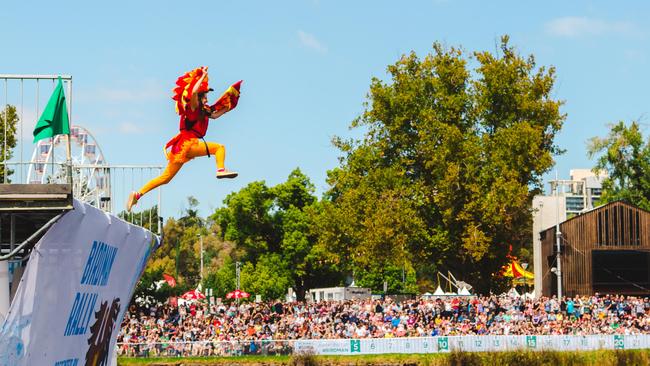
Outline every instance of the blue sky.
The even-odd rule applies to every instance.
[[[351,121],[361,113],[371,77],[385,78],[385,68],[411,49],[424,56],[436,41],[470,50],[494,50],[500,36],[507,33],[521,53],[535,55],[539,65],[554,65],[557,69],[556,97],[566,101],[563,111],[569,116],[557,141],[567,152],[556,160],[560,176],[567,177],[570,168],[591,167],[585,151],[585,141],[592,136],[606,134],[606,123],[636,119],[648,123],[649,72],[650,5],[646,2],[566,1],[525,2],[517,1],[324,1],[307,0],[303,1],[214,1],[192,2],[165,1],[55,2],[11,1],[0,4],[0,73],[33,74],[63,73],[73,75],[73,121],[90,129],[96,136],[110,164],[165,164],[161,146],[176,133],[178,120],[169,95],[178,75],[198,65],[210,66],[211,86],[219,91],[240,79],[244,80],[239,108],[213,123],[206,138],[226,145],[228,167],[240,172],[239,179],[219,182],[214,177],[214,163],[203,157],[190,162],[164,190],[163,216],[178,216],[188,194],[198,197],[204,216],[222,204],[223,197],[252,181],[263,180],[272,185],[283,181],[293,168],[300,167],[314,182],[320,194],[325,188],[326,171],[336,166],[338,153],[329,142],[334,135],[353,136],[359,133],[347,130]],[[32,149],[31,143],[23,144],[26,152]]]

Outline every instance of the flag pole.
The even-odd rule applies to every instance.
[[[67,180],[71,187],[71,190],[73,190],[72,168],[71,153],[71,129],[69,125],[68,132],[66,138],[67,142],[66,147],[66,160]],[[72,122],[72,76],[68,81],[68,113],[69,117],[68,120]],[[73,123],[69,122],[70,125]]]

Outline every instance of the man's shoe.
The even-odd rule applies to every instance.
[[[134,191],[130,193],[129,196],[126,207],[128,212],[131,212],[132,207],[137,204],[137,203],[139,199],[142,195],[138,192]]]
[[[222,179],[227,178],[231,179],[237,177],[238,175],[238,173],[237,172],[229,171],[224,169],[222,170],[218,170],[216,175],[217,179]]]

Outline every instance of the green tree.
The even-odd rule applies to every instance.
[[[0,111],[0,147],[2,151],[0,154],[0,162],[5,161],[9,161],[13,155],[13,149],[16,145],[16,130],[19,119],[15,106],[7,104],[4,109]],[[3,163],[0,167],[0,182],[10,182],[9,176],[13,175],[13,170],[7,168],[5,172],[5,166]]]
[[[264,300],[282,299],[288,288],[294,284],[292,269],[288,267],[287,263],[279,253],[269,253],[263,254],[255,264],[248,262],[244,265],[241,271],[241,282],[242,288],[251,293],[261,295]]]
[[[153,207],[139,211],[131,211],[133,212],[122,211],[118,213],[118,216],[126,221],[131,223],[135,225],[141,226],[150,231],[154,233],[158,234],[159,226],[158,206],[154,205]]]
[[[323,246],[317,246],[317,231],[313,229],[320,205],[314,194],[314,187],[310,180],[298,169],[294,169],[285,182],[269,188],[264,182],[254,182],[226,197],[223,208],[218,209],[210,218],[222,228],[221,234],[222,240],[236,244],[235,260],[243,262],[242,277],[242,288],[247,291],[263,294],[265,298],[279,298],[279,286],[283,286],[282,293],[286,292],[288,287],[294,287],[299,297],[303,297],[306,290],[318,285],[338,283],[340,276]],[[266,277],[267,273],[278,277],[275,283]],[[243,275],[248,279],[244,282]]]
[[[186,288],[179,286],[172,288],[166,282],[162,282],[163,278],[164,269],[160,267],[145,271],[136,286],[132,300],[135,301],[147,304],[156,304],[165,303],[170,296],[179,296]]]
[[[650,211],[650,144],[644,140],[639,124],[634,120],[629,126],[621,121],[610,126],[610,131],[606,137],[593,137],[588,143],[588,158],[597,158],[593,171],[598,174],[604,175],[601,199],[601,204],[617,200],[624,200]]]
[[[235,288],[235,272],[232,258],[242,256],[233,243],[222,240],[220,227],[212,221],[200,217],[197,208],[199,203],[194,197],[188,197],[188,205],[179,219],[169,218],[163,228],[164,235],[162,244],[151,257],[136,291],[139,297],[156,300],[164,299],[171,294],[178,295],[186,290],[195,288],[199,285],[201,276],[200,269],[201,241],[202,241],[204,265],[202,285],[204,289],[211,288],[216,296],[223,297],[228,292]],[[155,206],[149,210],[131,213],[121,212],[120,216],[136,224],[149,228],[148,214],[152,214],[152,227],[155,232],[157,228],[157,207]],[[175,276],[178,286],[168,290],[167,285],[159,286],[155,284],[163,280],[163,274]]]
[[[413,267],[418,275],[431,278],[438,269],[450,270],[482,291],[490,290],[492,275],[504,264],[509,244],[517,249],[529,243],[531,220],[531,199],[542,189],[541,176],[553,166],[553,155],[561,153],[553,141],[565,118],[560,111],[561,102],[553,99],[554,68],[537,67],[533,56],[521,57],[508,42],[508,37],[503,37],[498,56],[488,52],[475,52],[468,58],[460,49],[433,44],[433,52],[421,60],[415,53],[403,56],[397,63],[388,67],[390,82],[373,78],[365,112],[352,122],[351,128],[364,128],[364,138],[357,140],[334,139],[334,143],[343,154],[340,167],[328,172],[328,200],[318,221],[318,239],[338,256],[338,262],[350,272],[359,273],[394,267]],[[470,69],[469,58],[476,66]]]
[[[275,252],[279,251],[279,235],[275,227],[274,218],[271,211],[274,206],[274,195],[264,182],[252,182],[239,191],[229,194],[224,201],[225,207],[218,209],[211,217],[222,229],[221,234],[224,239],[235,243],[243,252],[242,260],[249,261],[255,261],[262,254],[268,251]]]
[[[227,293],[236,289],[236,274],[235,263],[230,256],[224,258],[223,263],[213,271],[209,272],[204,282],[204,287],[213,289],[214,296],[224,298]]]
[[[152,256],[144,273],[155,273],[161,269],[160,280],[163,272],[175,277],[179,285],[189,288],[194,288],[199,285],[200,275],[200,238],[204,237],[204,274],[214,270],[219,262],[220,251],[224,245],[217,237],[217,226],[208,227],[206,221],[198,215],[198,202],[192,197],[188,197],[189,207],[185,210],[184,215],[177,219],[171,218],[167,220],[163,228],[163,242],[161,246]],[[145,218],[147,212],[139,212],[132,215],[124,213],[127,219],[133,219],[137,225],[141,222],[139,217],[144,213]],[[146,228],[149,224],[148,219],[143,224]],[[157,217],[155,206],[153,214]]]
[[[180,224],[184,227],[194,227],[192,226],[200,227],[204,225],[204,220],[199,216],[198,211],[199,202],[196,198],[192,196],[188,196],[187,199],[188,207],[184,211],[184,215],[178,220]]]
[[[376,263],[362,269],[358,269],[354,274],[355,280],[355,285],[361,287],[368,287],[383,292],[384,281],[386,284],[386,294],[418,294],[415,269],[408,263],[401,267],[396,265],[383,265]]]

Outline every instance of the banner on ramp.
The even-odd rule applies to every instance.
[[[73,210],[67,213],[49,229],[33,250],[6,319],[0,330],[0,366],[31,365],[73,366],[86,365],[108,365],[121,323],[134,289],[150,255],[159,244],[158,238],[147,230],[127,223],[94,207],[75,201]]]

